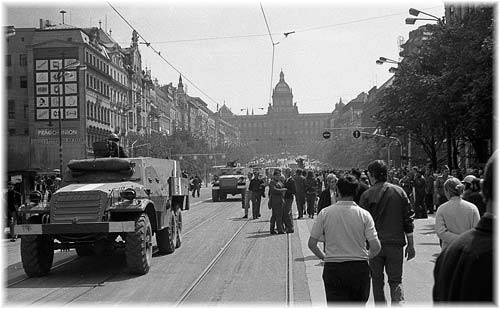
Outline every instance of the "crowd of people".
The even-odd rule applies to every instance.
[[[442,250],[434,268],[435,283],[432,296],[435,302],[471,301],[493,301],[492,243],[493,157],[488,163],[484,174],[479,170],[472,170],[464,178],[444,165],[439,173],[434,173],[429,167],[394,170],[389,170],[384,161],[376,160],[369,164],[366,170],[332,171],[316,172],[309,170],[276,169],[268,183],[256,172],[249,174],[250,184],[249,188],[250,196],[245,202],[247,211],[251,202],[253,219],[259,218],[261,197],[265,196],[265,185],[269,185],[270,234],[294,233],[292,203],[295,198],[298,214],[297,219],[302,219],[305,215],[314,220],[308,244],[311,251],[324,262],[323,278],[327,302],[367,302],[371,284],[375,304],[387,304],[384,292],[385,276],[390,290],[391,305],[399,305],[405,301],[402,282],[404,259],[411,260],[416,256],[413,234],[415,219],[426,218],[435,212],[435,231],[439,239]],[[323,248],[318,247],[318,242],[324,242]],[[479,251],[475,254],[476,246]]]

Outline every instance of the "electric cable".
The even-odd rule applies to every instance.
[[[143,40],[145,45],[150,48],[164,61],[173,69],[178,73],[188,82],[192,85],[199,91],[218,106],[220,104],[219,103],[206,93],[185,75],[179,70],[163,56],[162,56],[160,51],[156,50],[151,44],[151,43],[146,40],[133,26],[118,10],[111,5],[111,3],[107,2],[108,4],[118,15],[132,30],[136,32],[139,37]]]

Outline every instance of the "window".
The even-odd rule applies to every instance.
[[[7,55],[6,63],[8,67],[12,66],[11,55]]]
[[[20,76],[20,88],[27,88],[27,77],[25,76]]]
[[[10,136],[14,136],[16,133],[16,129],[9,129],[9,134]]]
[[[15,100],[8,100],[8,119],[15,119]]]
[[[29,108],[28,104],[25,104],[23,109],[24,119],[28,119],[28,112]]]
[[[19,62],[20,66],[24,67],[27,66],[27,55],[25,54],[20,54],[19,57]]]
[[[12,76],[7,76],[7,87],[8,89],[12,89]]]

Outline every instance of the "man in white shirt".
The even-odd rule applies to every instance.
[[[353,198],[358,186],[358,180],[352,175],[341,176],[337,183],[338,202],[331,206],[322,209],[313,225],[308,243],[310,250],[320,259],[324,261],[323,279],[325,288],[327,303],[338,302],[360,302],[364,303],[368,300],[370,289],[370,272],[368,261],[379,253],[381,246],[377,236],[373,219],[369,212],[363,209],[353,202]],[[317,244],[320,239],[325,241],[325,253],[320,249]],[[368,241],[369,249],[365,246]]]

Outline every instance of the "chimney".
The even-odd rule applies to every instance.
[[[39,27],[40,29],[44,29],[45,27],[44,20],[43,19],[39,19]]]

